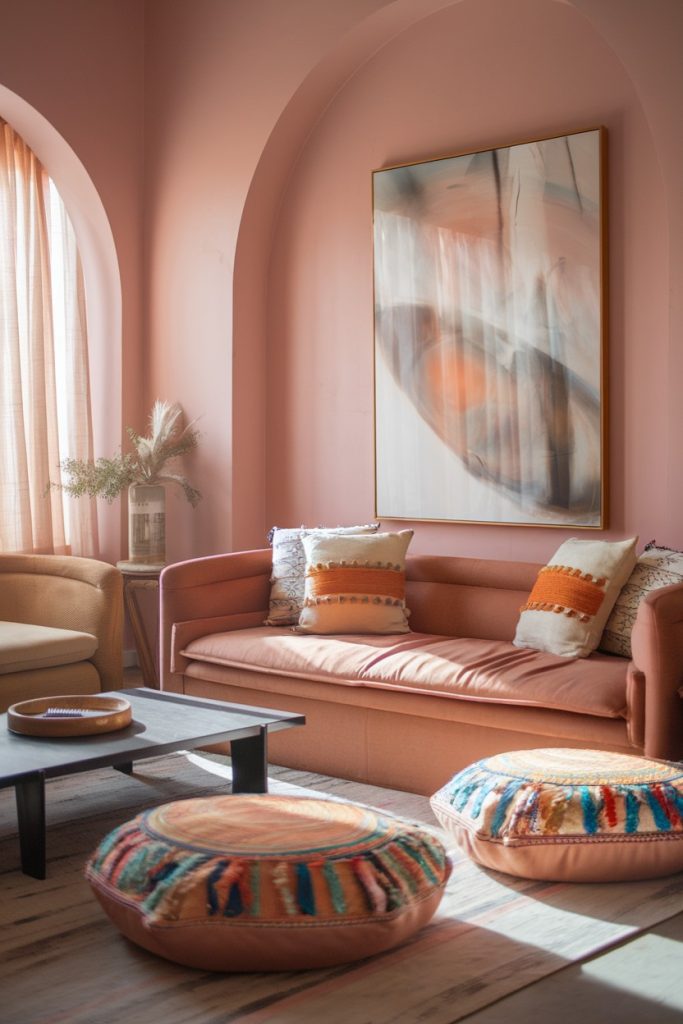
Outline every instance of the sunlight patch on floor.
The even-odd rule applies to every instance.
[[[651,933],[639,936],[625,947],[584,964],[580,970],[588,979],[625,993],[630,993],[642,1000],[649,1000],[675,1010],[683,1011],[683,944],[673,939]],[[643,970],[643,964],[647,964],[647,970]]]

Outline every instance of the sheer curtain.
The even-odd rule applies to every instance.
[[[0,118],[0,551],[98,555],[96,503],[88,498],[72,499],[50,484],[60,482],[59,462],[66,457],[91,459],[93,454],[86,324],[83,279],[73,228],[56,189],[34,154],[13,128]]]

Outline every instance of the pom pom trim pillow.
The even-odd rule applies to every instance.
[[[636,562],[635,548],[637,537],[618,542],[570,539],[563,543],[549,562],[540,572],[527,601],[522,608],[514,640],[514,646],[534,649],[565,657],[585,657],[597,648],[607,620],[622,587],[631,574]]]
[[[297,623],[303,606],[306,558],[302,542],[303,537],[320,532],[323,528],[308,529],[304,527],[292,529],[283,529],[274,527],[272,531],[272,557],[271,586],[268,617],[264,625],[277,626],[292,625]],[[324,531],[342,535],[366,534],[375,533],[379,528],[379,523],[354,526],[333,528]]]
[[[441,842],[423,827],[383,815],[371,809],[337,800],[266,795],[199,798],[173,802],[146,812],[118,828],[103,840],[87,866],[86,875],[106,913],[125,936],[159,956],[199,969],[225,971],[294,970],[327,966],[359,959],[394,947],[429,921],[440,901],[452,867]]]
[[[336,536],[330,533],[303,537],[306,560],[306,572],[304,606],[299,621],[299,632],[318,634],[396,634],[409,632],[405,599],[405,560],[407,549],[413,535],[412,529],[393,533],[379,533],[372,536]]]
[[[614,881],[656,877],[683,870],[683,771],[680,765],[604,750],[548,749],[514,751],[484,759],[460,772],[431,798],[432,809],[442,825],[471,858],[487,867],[523,877],[563,881]]]
[[[656,542],[650,542],[638,559],[634,569],[618,596],[614,608],[607,621],[599,647],[601,651],[631,658],[631,635],[640,603],[647,594],[656,589],[683,582],[683,552],[657,545]]]

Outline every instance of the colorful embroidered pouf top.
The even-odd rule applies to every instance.
[[[656,877],[683,870],[683,766],[629,755],[595,750],[565,749],[520,750],[486,758],[463,770],[430,799],[437,818],[465,852],[482,865],[518,876],[551,880],[610,881]]]
[[[270,795],[234,796],[180,800],[143,813],[106,836],[89,862],[85,873],[107,914],[128,938],[156,954],[189,966],[218,971],[254,971],[314,968],[359,959],[388,949],[408,938],[433,916],[452,868],[441,843],[424,829],[356,805],[321,799]]]

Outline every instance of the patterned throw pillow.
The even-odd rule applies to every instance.
[[[319,634],[389,634],[409,632],[405,599],[405,556],[413,533],[411,529],[395,533],[379,533],[372,536],[336,536],[330,533],[303,537],[303,543],[306,554],[306,574],[304,606],[299,621],[299,632]]]
[[[563,543],[548,564],[540,571],[526,604],[522,607],[514,642],[517,647],[530,648],[565,657],[585,657],[598,647],[606,622],[621,589],[633,570],[636,561],[635,548],[637,538],[616,542],[573,539]]]
[[[619,594],[613,610],[607,622],[599,647],[601,651],[631,658],[631,634],[640,602],[652,590],[678,583],[683,582],[683,552],[658,545],[652,540],[638,559],[636,566]]]
[[[302,537],[320,532],[323,528],[308,529],[303,527],[292,529],[282,529],[275,527],[271,530],[273,550],[269,614],[264,624],[272,626],[292,625],[297,623],[303,606],[306,559],[302,543]],[[374,533],[379,529],[379,523],[356,526],[332,528],[324,531],[345,535],[365,534]]]

